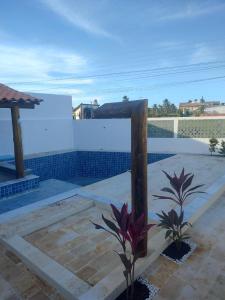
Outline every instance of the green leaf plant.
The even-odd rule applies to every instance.
[[[209,141],[209,150],[211,154],[212,157],[213,153],[215,153],[217,149],[217,144],[218,146],[219,142],[216,138],[211,138]]]
[[[160,190],[167,194],[161,195],[153,195],[154,199],[168,200],[172,201],[178,205],[178,212],[172,208],[167,214],[164,210],[161,214],[157,214],[159,218],[159,222],[158,226],[168,230],[165,232],[165,239],[170,238],[174,241],[176,245],[178,250],[179,250],[183,241],[188,239],[190,237],[182,232],[185,226],[191,226],[191,224],[184,221],[184,204],[191,195],[201,193],[205,193],[197,189],[203,186],[203,184],[192,186],[193,179],[195,174],[189,173],[185,173],[184,167],[178,177],[174,171],[174,176],[169,175],[167,172],[163,171],[169,181],[170,185],[169,187],[165,187]]]
[[[219,152],[220,155],[225,156],[225,142],[223,139],[221,142],[221,145],[218,152]]]
[[[191,226],[190,222],[185,222],[184,219],[184,215],[183,211],[180,215],[176,214],[178,213],[173,209],[167,213],[163,212],[162,210],[162,214],[157,214],[160,220],[158,226],[163,228],[166,229],[165,238],[166,239],[170,237],[175,243],[178,250],[180,250],[182,242],[185,240],[189,239],[189,236],[183,233],[182,230],[185,226]]]

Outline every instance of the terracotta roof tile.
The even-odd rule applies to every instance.
[[[8,103],[23,104],[41,104],[39,103],[43,100],[21,92],[20,92],[9,87],[5,85],[0,83],[0,103],[4,103],[4,104]]]

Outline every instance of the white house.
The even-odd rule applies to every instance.
[[[94,102],[89,104],[86,104],[82,103],[75,108],[73,110],[73,118],[76,119],[89,119],[93,118],[93,116],[94,110],[98,108],[99,106],[99,105],[97,101],[98,100],[94,100]]]

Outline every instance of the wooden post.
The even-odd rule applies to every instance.
[[[145,223],[147,226],[148,218],[148,213],[147,190],[147,101],[143,101],[132,113],[131,118],[131,141],[132,169],[132,185],[132,208],[135,213],[135,219],[138,219],[144,213]],[[139,253],[142,257],[147,255],[147,232],[143,240],[140,244]]]
[[[147,100],[140,100],[138,101],[134,101],[114,103],[108,103],[95,110],[95,118],[109,119],[110,118],[131,118],[131,150],[132,162],[131,171],[132,175],[131,179],[132,193],[132,208],[135,212],[135,220],[144,213],[145,223],[146,225],[148,221],[148,212],[147,189],[147,108],[148,104]],[[139,253],[142,257],[147,255],[147,234],[146,234],[142,243],[140,243]]]
[[[20,116],[19,111],[19,107],[17,106],[15,106],[11,108],[12,125],[13,131],[14,151],[15,156],[16,172],[16,176],[17,178],[21,178],[24,177],[24,172],[23,153],[22,140],[21,131],[21,127],[19,121]]]

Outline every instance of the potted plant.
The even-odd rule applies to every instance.
[[[120,295],[117,299],[126,299],[132,300],[136,299],[140,300],[145,298],[140,297],[135,287],[135,264],[140,257],[138,250],[139,244],[143,239],[146,232],[156,224],[149,224],[145,225],[144,216],[145,215],[141,215],[136,221],[134,218],[134,212],[128,212],[128,204],[123,204],[121,211],[112,204],[111,203],[112,213],[112,220],[108,219],[102,214],[102,219],[106,226],[106,227],[92,222],[96,229],[104,230],[109,233],[116,238],[121,246],[121,252],[116,252],[120,258],[123,265],[124,265],[124,269],[123,273],[125,277],[126,281],[126,291]]]
[[[217,146],[219,143],[219,141],[215,138],[211,138],[209,141],[210,145],[209,143],[209,150],[211,154],[211,156],[216,152]]]
[[[170,183],[170,187],[165,187],[160,190],[167,194],[161,195],[152,195],[157,199],[168,200],[172,201],[178,205],[178,211],[172,209],[167,213],[163,210],[161,214],[157,214],[159,218],[159,222],[158,226],[166,229],[165,239],[171,238],[173,242],[164,250],[163,254],[176,261],[182,261],[184,257],[192,250],[190,244],[185,242],[189,239],[189,236],[184,233],[184,228],[191,225],[190,223],[184,220],[184,204],[191,195],[199,193],[205,193],[197,189],[203,186],[202,184],[193,186],[192,185],[194,174],[190,173],[185,173],[184,167],[178,176],[174,171],[174,176],[169,175],[167,172],[163,171]]]

